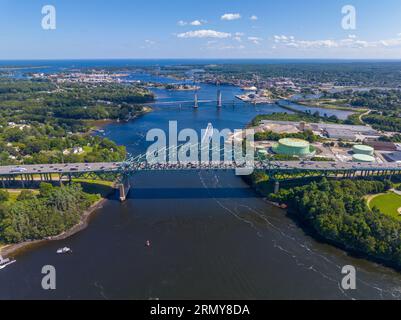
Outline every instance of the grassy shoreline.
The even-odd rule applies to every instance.
[[[401,210],[401,196],[391,191],[386,193],[378,194],[371,196],[368,200],[368,205],[371,210],[375,207],[380,210],[380,212],[394,218],[395,219],[400,220],[401,218],[400,214]]]
[[[297,101],[297,104],[307,107],[314,108],[319,108],[331,110],[348,111],[357,113],[369,111],[368,110],[367,108],[355,108],[344,106],[332,104],[327,104],[323,102],[321,103],[317,101],[307,101],[299,100],[301,101]]]

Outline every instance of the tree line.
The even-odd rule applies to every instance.
[[[26,191],[21,193],[16,202],[9,204],[5,203],[7,196],[4,197],[5,191],[2,192],[3,197],[0,197],[0,241],[4,243],[18,243],[26,241],[37,240],[61,234],[71,228],[79,222],[82,212],[90,207],[94,202],[100,198],[99,195],[91,195],[84,192],[79,184],[73,184],[61,187],[54,187],[50,184],[46,183],[41,183],[38,196]]]
[[[281,203],[286,203],[299,219],[314,230],[321,237],[346,249],[363,254],[395,266],[401,269],[401,222],[382,213],[377,209],[370,210],[364,196],[388,191],[392,186],[391,182],[387,181],[348,180],[332,181],[323,179],[319,182],[313,182],[304,186],[286,189],[282,189],[278,194],[269,194],[270,200]]]

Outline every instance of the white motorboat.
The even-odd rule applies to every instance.
[[[66,247],[62,248],[61,248],[57,250],[57,254],[67,254],[72,253],[72,250],[70,248]]]
[[[8,258],[4,259],[1,255],[0,257],[0,270],[5,268],[10,265],[16,262],[16,260],[12,260]]]

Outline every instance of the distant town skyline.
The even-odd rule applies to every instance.
[[[246,2],[225,0],[200,2],[179,0],[154,0],[145,2],[122,0],[110,2],[99,1],[55,0],[46,3],[37,0],[25,1],[0,0],[0,59],[191,59],[397,59],[401,59],[401,2],[397,0],[386,0],[379,2],[357,0],[346,2],[338,0],[322,1],[315,0],[295,1],[250,0]],[[55,10],[55,29],[43,29],[43,20],[49,11],[42,11],[44,6],[53,6]]]

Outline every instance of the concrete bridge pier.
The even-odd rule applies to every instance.
[[[128,177],[124,177],[122,181],[123,182],[119,184],[119,192],[120,200],[121,202],[125,202],[130,191],[131,186]]]

